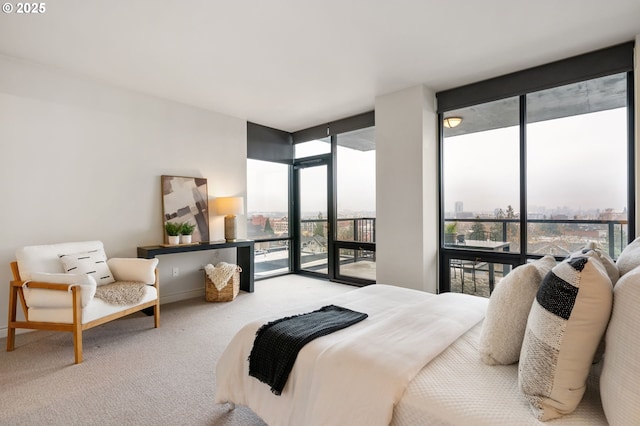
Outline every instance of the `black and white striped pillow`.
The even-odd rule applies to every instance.
[[[115,280],[107,264],[107,258],[103,248],[86,252],[59,255],[63,268],[66,273],[79,274],[87,274],[93,276],[98,286],[115,282]]]
[[[577,253],[555,266],[543,280],[529,314],[519,365],[519,387],[529,402],[536,417],[543,422],[573,412],[582,398],[586,387],[586,380],[598,345],[606,329],[612,309],[613,296],[611,280],[597,253],[593,250]]]

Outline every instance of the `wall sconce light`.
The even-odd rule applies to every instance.
[[[225,240],[229,242],[237,240],[237,228],[236,215],[244,213],[243,198],[241,197],[218,197],[216,200],[216,210],[219,215],[225,215],[224,221],[225,225]]]
[[[461,124],[462,120],[463,120],[462,117],[446,117],[448,118],[444,118],[443,123],[444,127],[448,128],[452,128],[456,127]]]

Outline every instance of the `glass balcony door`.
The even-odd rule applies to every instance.
[[[296,270],[327,277],[329,273],[332,243],[330,222],[329,171],[330,156],[322,155],[298,161],[295,166],[298,200],[297,212],[296,265]]]

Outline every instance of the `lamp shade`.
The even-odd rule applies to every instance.
[[[216,200],[216,210],[219,215],[235,215],[244,213],[243,199],[242,197],[217,197]]]

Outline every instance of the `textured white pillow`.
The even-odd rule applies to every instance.
[[[479,342],[479,349],[483,363],[491,365],[501,365],[512,364],[518,361],[525,332],[528,315],[543,278],[547,275],[556,264],[554,257],[549,255],[536,261],[516,267],[499,282],[491,295]]]
[[[597,254],[604,266],[611,281],[614,287],[620,276],[620,273],[616,264],[610,256],[605,252],[599,248],[597,243],[593,242],[590,242],[579,252],[583,254],[588,252],[592,250]]]
[[[625,248],[622,252],[618,257],[616,264],[617,267],[621,276],[640,266],[640,237],[629,244]]]
[[[606,348],[600,380],[601,397],[604,411],[610,425],[626,425],[639,424],[640,420],[640,357],[638,353],[640,346],[640,275],[640,267],[622,275],[614,290],[614,303],[611,317],[605,337],[606,343]]]
[[[59,256],[63,266],[64,272],[74,274],[89,274],[94,278],[98,286],[115,282],[115,281],[107,263],[106,255],[103,249],[94,250],[80,253],[67,254],[63,254]]]
[[[536,418],[543,421],[553,419],[574,411],[584,394],[587,379],[596,350],[607,326],[611,312],[613,300],[612,284],[598,255],[593,250],[583,254],[577,253],[555,266],[543,281],[530,311],[520,357],[519,370],[519,387],[529,402]]]

